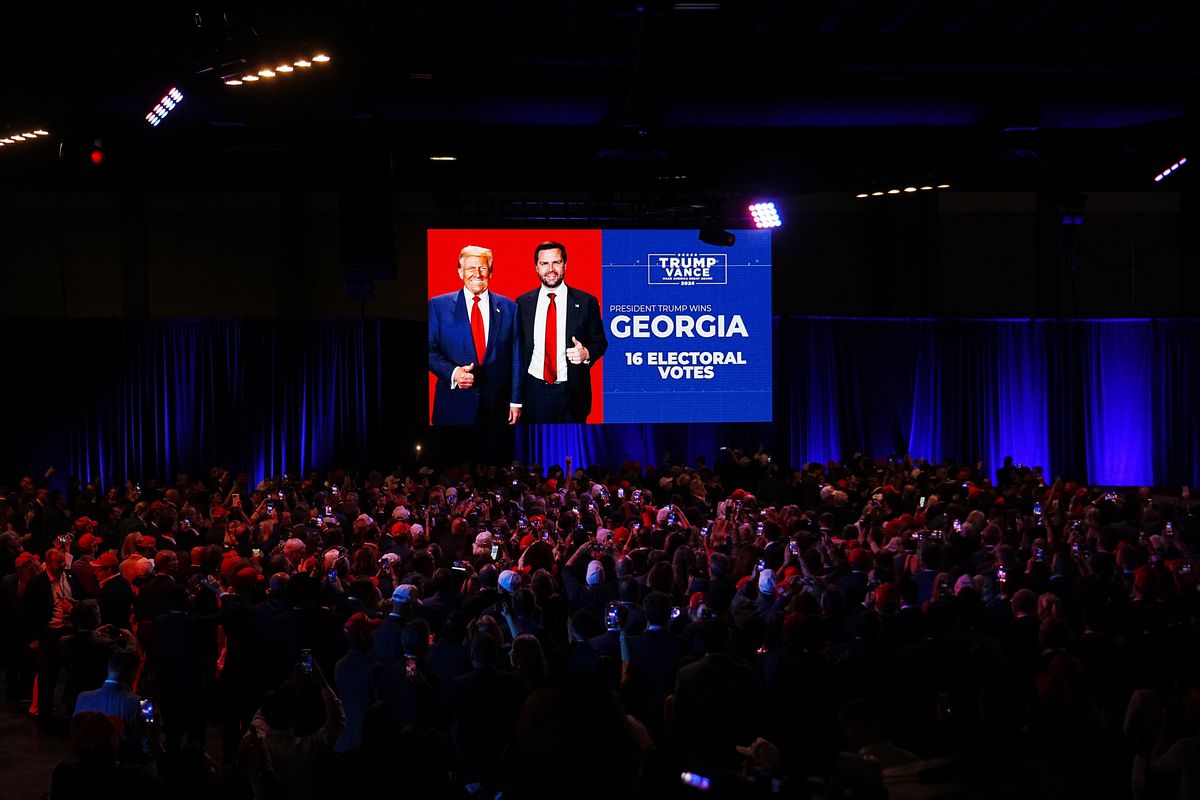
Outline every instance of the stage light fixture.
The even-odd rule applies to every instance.
[[[327,63],[331,60],[329,56],[324,54],[316,54],[312,59],[313,62],[318,63]]]
[[[288,64],[281,64],[274,69],[278,73],[289,73],[294,71],[293,66]]]
[[[1180,158],[1179,160],[1154,177],[1154,182],[1158,183],[1162,181],[1188,162],[1186,158]]]
[[[457,160],[457,156],[447,155],[441,155],[439,156],[430,156],[429,160],[434,161],[444,161],[448,162]]]
[[[265,78],[271,78],[275,77],[275,72],[269,69],[263,69],[258,71],[258,76]]]
[[[146,120],[152,127],[156,127],[183,101],[183,95],[176,87],[172,87],[156,104],[146,116]]]
[[[903,191],[906,193],[913,193],[918,191],[919,190],[915,187],[906,187]]]
[[[242,77],[242,80],[246,82],[255,82],[259,80],[259,77],[255,74],[247,74]]]
[[[860,193],[855,195],[856,199],[861,198],[865,198],[869,197],[869,194],[865,193]]]
[[[224,81],[225,85],[230,86],[234,86],[243,85],[243,80],[235,78],[231,78]]]
[[[782,223],[780,216],[774,203],[770,201],[751,204],[748,208],[755,226],[760,229],[769,228],[780,227]]]
[[[309,68],[313,65],[309,60],[305,59],[301,59],[294,62],[294,66],[304,68]]]
[[[699,231],[698,239],[705,244],[722,247],[730,247],[734,245],[736,238],[734,234],[728,231],[724,230],[719,220],[714,217],[709,217]]]

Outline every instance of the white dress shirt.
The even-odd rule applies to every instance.
[[[538,297],[534,321],[534,337],[532,357],[528,369],[530,375],[540,380],[544,379],[545,339],[546,316],[550,301],[548,295],[554,292],[557,321],[557,368],[556,383],[565,383],[567,379],[567,365],[566,350],[570,344],[567,340],[566,331],[567,301],[567,286],[564,281],[552,289],[542,285]]]

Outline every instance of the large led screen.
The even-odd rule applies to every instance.
[[[738,231],[736,245],[727,248],[701,244],[692,230],[431,230],[428,234],[430,420],[434,424],[595,422],[600,423],[770,421],[772,410],[771,239],[768,231]]]

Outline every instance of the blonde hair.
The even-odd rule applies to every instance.
[[[461,250],[459,256],[458,261],[459,269],[463,268],[464,264],[465,258],[473,256],[481,257],[486,260],[489,270],[493,263],[493,253],[491,249],[472,245],[468,245]]]
[[[123,561],[131,555],[135,555],[141,538],[141,534],[137,532],[131,532],[125,536],[122,542],[120,550],[120,556]]]

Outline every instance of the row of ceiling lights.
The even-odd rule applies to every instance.
[[[908,194],[916,193],[922,191],[930,191],[936,189],[950,189],[950,184],[941,184],[937,185],[924,185],[919,187],[911,186],[901,189],[892,189],[884,191],[876,191],[869,193],[864,192],[854,195],[858,199],[891,195]]]
[[[272,67],[265,67],[255,72],[249,72],[226,76],[222,81],[228,86],[240,86],[246,83],[253,83],[262,80],[269,80],[279,75],[285,75],[295,72],[297,68],[302,70],[311,68],[316,64],[325,64],[331,61],[331,57],[324,53],[318,53],[310,59],[300,58],[290,64],[285,63]]]
[[[6,135],[8,136],[0,137],[0,147],[3,147],[37,139],[37,138],[49,136],[49,132],[42,129],[37,129],[32,131]]]

